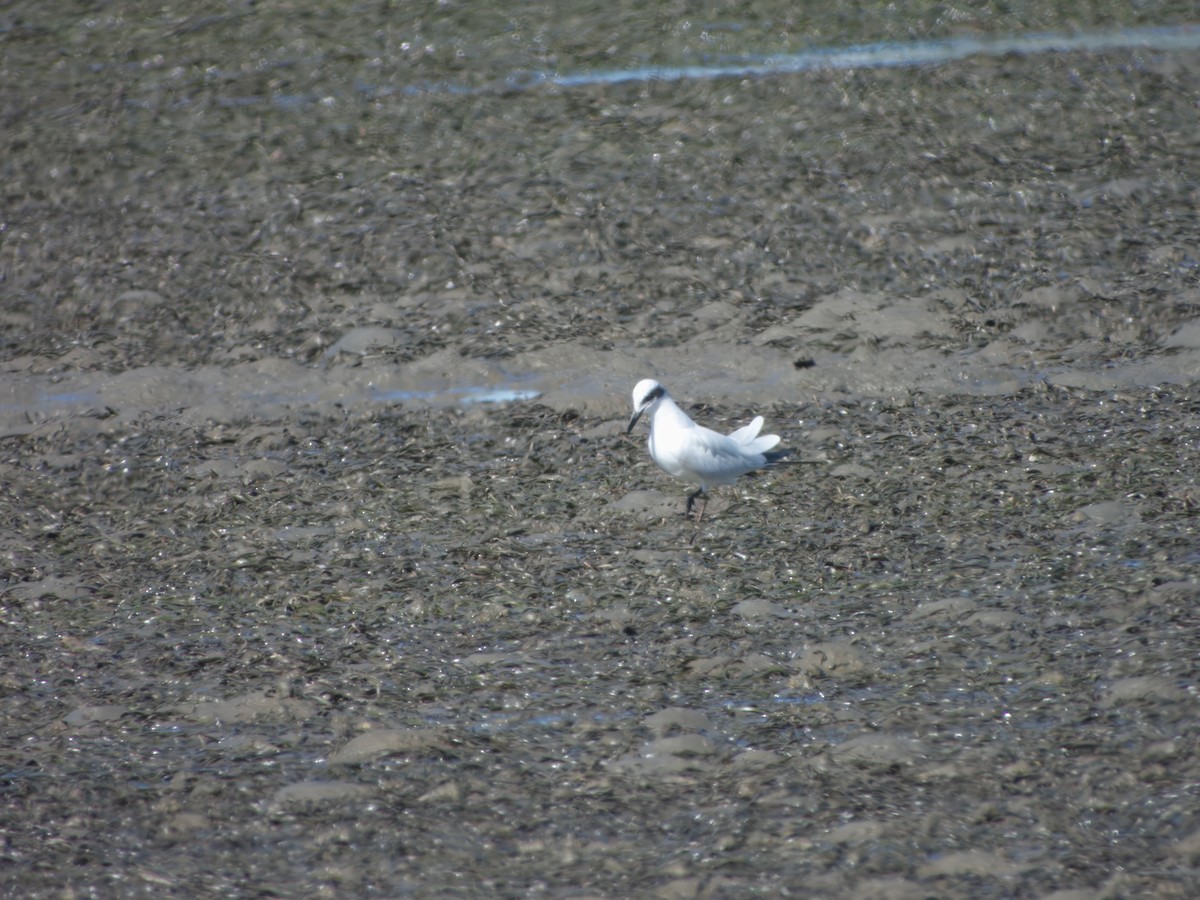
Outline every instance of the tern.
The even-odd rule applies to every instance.
[[[631,433],[642,414],[650,412],[649,452],[656,464],[671,476],[700,484],[687,498],[686,514],[690,514],[697,497],[705,497],[696,523],[702,522],[709,487],[732,484],[741,475],[763,467],[777,459],[779,455],[767,453],[781,441],[778,435],[759,435],[765,420],[759,415],[748,424],[726,435],[699,425],[680,409],[663,386],[653,379],[642,379],[632,391],[633,411],[626,433]]]

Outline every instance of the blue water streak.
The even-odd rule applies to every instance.
[[[669,81],[775,75],[827,69],[910,67],[941,64],[978,55],[994,56],[1078,51],[1095,52],[1118,49],[1142,48],[1161,51],[1190,50],[1200,48],[1200,26],[1182,25],[1173,27],[1137,28],[1104,33],[1044,33],[997,37],[960,37],[908,43],[889,42],[840,48],[818,48],[790,54],[746,57],[714,65],[660,66],[566,74],[545,72],[514,75],[509,80],[511,88],[526,88],[544,84],[566,87],[654,80]]]

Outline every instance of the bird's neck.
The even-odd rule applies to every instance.
[[[653,414],[653,424],[661,424],[665,427],[690,427],[694,425],[690,418],[679,408],[671,398],[667,396],[660,399]]]

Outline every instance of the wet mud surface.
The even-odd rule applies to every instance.
[[[44,26],[15,16],[6,25],[3,104],[3,230],[0,234],[0,886],[12,896],[1083,897],[1192,897],[1200,887],[1198,439],[1200,435],[1200,303],[1195,54],[1127,51],[972,59],[936,68],[817,72],[774,78],[519,89],[499,76],[522,60],[469,70],[442,43],[420,54],[370,18],[330,25],[296,19],[279,35],[250,6],[239,16]],[[642,376],[659,377],[698,420],[728,430],[761,413],[799,459],[718,491],[700,528],[682,515],[687,490],[652,467],[641,432],[625,437],[630,387]],[[400,90],[454,76],[479,90]],[[530,393],[509,403],[470,402],[493,390]],[[580,43],[574,63],[602,58]]]

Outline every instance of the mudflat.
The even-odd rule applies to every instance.
[[[422,21],[393,10],[230,9],[176,19],[136,4],[111,4],[68,21],[9,16],[2,38],[0,253],[0,886],[11,896],[1078,897],[1193,897],[1200,886],[1198,458],[1200,454],[1199,53],[1136,49],[976,56],[940,65],[563,85],[516,74],[536,47],[546,65],[601,66],[613,58],[603,15],[582,16],[574,44],[558,22],[554,53],[526,22],[485,41],[456,6]],[[727,431],[762,413],[794,458],[715,493],[700,527],[682,514],[688,489],[652,467],[642,431],[625,437],[630,388],[642,376],[662,380],[693,419]]]

